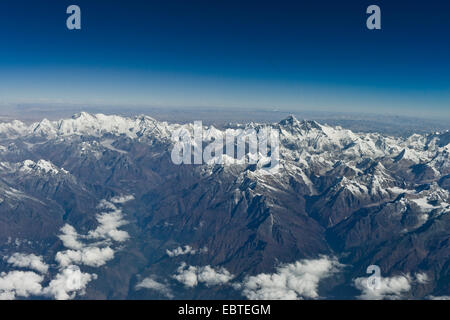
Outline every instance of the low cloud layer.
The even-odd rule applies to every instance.
[[[380,277],[378,281],[378,286],[375,286],[375,283],[369,284],[368,280],[374,277],[362,277],[354,279],[353,282],[354,286],[362,292],[358,297],[359,299],[368,300],[395,300],[404,298],[412,288],[413,285],[421,285],[426,284],[429,280],[427,273],[419,272],[411,276],[410,274],[394,276],[392,277]]]
[[[84,295],[88,283],[92,280],[97,278],[96,274],[83,273],[78,266],[72,265],[61,269],[45,288],[43,286],[44,276],[30,271],[12,271],[8,273],[0,273],[0,300],[13,300],[17,298],[27,298],[31,296],[44,296],[61,300],[73,299],[78,295]]]
[[[43,294],[53,297],[58,300],[67,300],[75,298],[77,294],[79,295],[83,295],[88,284],[92,280],[97,278],[96,274],[83,273],[78,266],[71,265],[61,270],[56,276],[43,291]]]
[[[450,296],[429,296],[428,298],[431,300],[450,300]]]
[[[62,241],[63,245],[67,248],[78,250],[78,249],[82,249],[83,245],[78,239],[79,236],[75,228],[68,224],[66,224],[60,229],[61,233],[58,238]]]
[[[61,267],[66,267],[73,264],[81,264],[93,267],[99,267],[105,264],[110,260],[114,259],[114,250],[109,247],[101,248],[93,246],[91,247],[86,247],[79,250],[67,250],[62,252],[58,252],[55,259]]]
[[[117,196],[110,199],[110,202],[117,204],[122,204],[133,200],[136,198],[132,195],[120,195],[122,196]]]
[[[294,300],[308,298],[319,298],[318,285],[321,280],[339,271],[342,266],[336,259],[324,256],[318,259],[308,260],[303,260],[290,264],[283,265],[277,268],[275,273],[271,274],[261,274],[254,276],[247,277],[242,283],[235,286],[237,289],[241,289],[244,296],[251,300]]]
[[[198,254],[202,254],[207,252],[208,250],[207,246],[200,249],[195,249],[188,245],[187,245],[183,247],[178,247],[172,250],[166,250],[166,252],[169,257],[173,257],[177,256],[190,254],[191,255]]]
[[[415,276],[418,283],[423,284],[427,283],[429,280],[428,275],[425,273],[417,273]]]
[[[122,210],[116,208],[109,212],[104,212],[97,215],[97,219],[99,226],[94,230],[89,232],[88,238],[93,239],[100,239],[113,240],[119,242],[123,242],[129,238],[128,232],[118,229],[127,223],[123,218]]]
[[[24,268],[35,270],[39,272],[44,274],[48,272],[48,265],[44,262],[42,257],[32,254],[15,253],[10,257],[7,259],[7,263],[8,263],[15,267]]]
[[[170,299],[174,297],[169,287],[166,283],[162,283],[155,280],[154,276],[151,276],[144,279],[136,285],[135,289],[137,290],[144,289],[148,289],[156,291]]]
[[[97,208],[104,210],[96,216],[99,225],[85,235],[79,234],[73,226],[66,224],[61,228],[59,238],[67,249],[56,254],[55,260],[58,264],[58,272],[46,287],[41,286],[45,276],[29,271],[14,271],[0,274],[0,300],[13,299],[20,297],[26,298],[30,296],[45,296],[61,300],[73,299],[78,295],[83,295],[89,282],[97,278],[97,274],[83,273],[78,265],[85,265],[91,267],[98,267],[102,266],[114,258],[117,243],[122,243],[129,238],[128,232],[118,229],[127,223],[123,217],[122,211],[116,205],[132,200],[134,196],[121,196],[114,198],[110,201],[103,200]],[[48,272],[49,267],[41,257],[31,254],[15,253],[6,260],[11,266],[35,270],[43,274]]]
[[[0,273],[0,300],[13,300],[17,297],[21,297],[26,298],[33,295],[40,295],[42,292],[42,286],[41,284],[45,277],[34,272],[28,271],[12,271],[8,273]]]
[[[224,268],[207,266],[203,266],[199,267],[195,266],[189,266],[185,263],[182,263],[180,267],[177,269],[177,273],[172,277],[187,287],[194,287],[201,283],[207,286],[220,285],[227,283],[235,277],[228,271]]]
[[[389,300],[401,299],[403,295],[411,290],[411,278],[406,275],[398,275],[400,276],[386,277],[381,277],[378,283],[380,284],[376,287],[372,286],[368,283],[369,278],[363,277],[354,279],[354,286],[361,291],[361,295],[357,298],[365,300],[378,300],[391,299]]]
[[[98,226],[93,230],[89,231],[87,235],[80,235],[71,225],[67,224],[62,228],[59,237],[63,244],[68,250],[58,252],[55,259],[61,267],[66,267],[73,264],[78,265],[86,265],[92,267],[99,267],[105,264],[114,258],[115,251],[113,248],[114,242],[121,243],[129,238],[128,232],[118,229],[128,222],[124,220],[122,211],[111,202],[103,200],[98,207],[106,211],[97,214]],[[127,197],[121,196],[119,201],[115,201],[122,204],[127,199],[133,199],[134,197]]]

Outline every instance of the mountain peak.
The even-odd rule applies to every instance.
[[[279,122],[279,126],[280,125],[288,129],[295,129],[295,131],[308,132],[312,130],[321,131],[322,131],[322,126],[317,122],[313,120],[305,120],[299,121],[295,116],[291,115],[290,116],[283,120]]]
[[[74,114],[72,117],[72,119],[76,120],[77,119],[90,119],[95,118],[95,115],[91,115],[90,113],[82,111],[82,112]]]
[[[65,173],[69,173],[66,170],[57,168],[54,164],[49,161],[42,159],[37,162],[35,162],[31,160],[26,160],[22,163],[21,170],[27,172],[35,171],[40,172],[55,174],[57,174],[61,172]]]
[[[321,130],[322,128],[320,124],[317,121],[313,120],[305,120],[303,121],[302,122],[302,127],[309,130],[312,129],[316,129]]]
[[[280,125],[289,126],[298,125],[300,123],[296,118],[295,116],[291,114],[286,118],[280,121],[279,123]]]

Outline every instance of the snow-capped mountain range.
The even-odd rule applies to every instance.
[[[253,165],[244,162],[194,165],[176,165],[171,160],[174,132],[181,129],[192,133],[195,125],[161,122],[147,116],[125,117],[83,113],[58,121],[44,120],[28,125],[18,121],[0,124],[0,251],[4,258],[0,263],[0,297],[26,298],[31,296],[58,298],[266,298],[423,298],[444,297],[450,294],[449,280],[450,232],[448,214],[450,210],[450,131],[402,138],[388,136],[378,133],[359,133],[306,120],[300,121],[292,116],[274,124],[251,123],[220,128],[208,126],[203,127],[203,144],[222,139],[227,132],[243,140],[253,129],[257,132],[269,128],[279,133],[279,168],[270,174],[261,170],[262,164]],[[367,266],[380,265],[383,275],[384,291],[372,292],[363,285]],[[36,286],[24,292],[8,284],[16,277],[31,277]],[[79,277],[80,288],[62,290],[56,281],[64,277]],[[22,261],[39,261],[49,267],[45,274],[22,270],[32,265]],[[274,276],[299,281],[298,288],[288,280],[275,285],[266,279]],[[122,241],[115,241],[119,226],[130,236]],[[73,247],[67,246],[68,240],[91,242]],[[302,283],[312,280],[309,291],[301,291]],[[65,256],[64,265],[56,257]],[[248,149],[245,157],[253,157]]]

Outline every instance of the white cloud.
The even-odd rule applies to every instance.
[[[120,195],[122,196],[118,196],[111,198],[110,202],[117,204],[122,204],[135,199],[136,198],[132,195],[125,195],[127,196]]]
[[[111,202],[102,199],[98,207],[100,209],[109,210],[109,212],[102,212],[96,215],[98,226],[93,230],[89,231],[87,235],[81,235],[71,226],[67,224],[61,229],[62,234],[59,236],[65,247],[69,249],[57,253],[55,259],[59,264],[61,270],[51,282],[48,287],[44,289],[44,293],[59,300],[73,299],[77,295],[83,295],[86,287],[89,282],[97,277],[95,274],[83,273],[77,265],[86,265],[92,267],[98,267],[102,266],[114,258],[115,249],[111,247],[113,241],[121,243],[129,238],[128,232],[118,229],[127,223],[123,218],[122,211]],[[122,196],[110,200],[117,204],[121,204],[134,198],[133,196]]]
[[[182,283],[187,287],[193,287],[197,286],[198,282],[197,273],[197,267],[192,266],[186,267],[187,266],[184,262],[178,269],[177,274],[173,276],[175,279]]]
[[[44,277],[34,272],[26,271],[28,272],[20,271],[12,271],[8,273],[0,273],[0,300],[12,300],[18,297],[28,298],[31,295],[37,295],[41,294],[42,290],[41,282],[43,281]]]
[[[214,268],[208,265],[209,266],[201,267],[198,270],[197,276],[198,278],[198,282],[204,283],[208,286],[215,285],[219,285],[224,284],[228,282],[234,278],[234,276],[230,274],[231,273],[224,268]]]
[[[243,295],[252,300],[293,300],[307,298],[319,298],[318,285],[321,279],[328,277],[339,270],[343,266],[335,259],[324,256],[318,259],[308,260],[303,260],[290,264],[283,265],[277,268],[275,273],[271,274],[261,274],[254,276],[247,277],[242,284],[236,286],[237,289],[242,288]]]
[[[425,273],[416,273],[416,279],[418,283],[423,284],[427,283],[429,280],[428,275]]]
[[[112,246],[114,242],[123,242],[129,238],[128,232],[118,229],[127,223],[123,218],[122,211],[112,203],[104,200],[99,203],[98,208],[111,211],[101,213],[97,215],[98,227],[84,235],[79,234],[73,226],[67,224],[62,227],[59,237],[63,244],[68,250],[58,252],[55,257],[60,269],[58,274],[52,279],[47,287],[42,288],[41,283],[45,277],[33,272],[14,271],[0,274],[0,299],[14,299],[18,297],[27,297],[31,295],[41,296],[45,295],[61,300],[73,299],[78,295],[84,295],[86,286],[89,282],[98,277],[94,274],[83,273],[77,265],[86,265],[92,267],[99,267],[114,258],[115,250]],[[23,254],[17,253],[6,259],[8,263],[16,267],[33,269],[46,274],[49,268],[42,258],[33,254]],[[118,204],[131,200],[133,196],[122,196],[112,200]]]
[[[432,300],[450,300],[450,296],[429,296],[428,298]]]
[[[59,235],[59,239],[62,241],[64,246],[71,249],[81,249],[84,245],[78,240],[79,236],[75,228],[68,224],[66,224],[59,230],[63,233]]]
[[[362,277],[354,279],[354,284],[357,289],[361,290],[361,295],[357,298],[368,300],[398,299],[402,298],[403,294],[408,292],[411,288],[411,280],[409,276],[405,275],[399,275],[401,276],[385,277],[381,277],[379,280],[379,288],[374,288],[368,285],[368,278]]]
[[[58,252],[55,259],[61,267],[66,267],[73,264],[82,264],[93,267],[99,267],[107,263],[107,261],[114,259],[114,251],[109,247],[102,248],[94,247],[86,247],[80,250],[69,250]]]
[[[94,274],[90,274],[81,272],[80,268],[72,265],[64,269],[59,273],[56,276],[43,291],[44,294],[52,297],[58,300],[67,300],[75,298],[77,295],[84,295],[88,283],[92,280],[96,279],[98,277]]]
[[[171,299],[173,298],[173,295],[170,289],[167,284],[164,284],[159,282],[155,280],[153,276],[151,276],[144,279],[136,285],[136,290],[145,289],[150,289],[159,292],[165,296]]]
[[[48,265],[44,262],[42,257],[32,254],[28,254],[16,253],[7,259],[8,263],[16,267],[33,269],[44,274],[48,272]]]
[[[111,239],[118,242],[123,242],[129,238],[129,234],[125,231],[119,230],[117,229],[128,223],[123,219],[122,211],[116,210],[110,213],[105,212],[97,215],[97,220],[99,223],[98,227],[94,230],[89,232],[88,237],[95,239]]]
[[[112,203],[106,200],[106,199],[102,199],[98,205],[97,204],[97,209],[113,210],[118,210],[116,206]]]
[[[0,290],[0,301],[5,300],[15,300],[16,298],[15,292],[13,291],[4,291]]]
[[[180,247],[175,248],[177,249],[170,250],[166,250],[167,255],[170,257],[189,254],[195,254],[195,251],[191,246],[187,245],[184,248]]]
[[[112,210],[109,212],[102,212],[96,215],[98,226],[93,230],[89,231],[87,235],[81,235],[70,225],[66,224],[61,230],[62,234],[58,237],[62,240],[64,246],[70,250],[61,251],[56,254],[55,260],[59,263],[60,267],[67,267],[71,265],[77,265],[81,264],[93,267],[99,267],[105,264],[114,258],[115,249],[111,247],[113,241],[118,242],[123,242],[129,238],[129,234],[125,231],[118,229],[128,223],[123,218],[122,211],[109,201],[102,200],[98,207],[107,210]],[[118,203],[121,203],[130,197],[124,196],[119,199]],[[98,242],[92,243],[93,240]]]
[[[166,250],[166,252],[169,257],[173,257],[177,256],[190,254],[193,255],[199,253],[199,254],[206,253],[208,250],[207,246],[200,249],[193,249],[191,246],[187,245],[183,247],[178,247],[172,250]]]
[[[203,283],[207,286],[218,285],[224,284],[228,282],[234,278],[232,274],[224,268],[215,268],[208,265],[203,267],[191,266],[186,265],[186,263],[182,263],[180,267],[177,270],[177,274],[174,275],[173,278],[182,283],[187,287],[196,287],[199,283]]]
[[[97,278],[95,274],[82,273],[78,266],[69,266],[56,275],[56,277],[51,281],[47,287],[43,288],[42,283],[44,277],[34,272],[26,271],[12,271],[8,273],[0,273],[0,300],[13,300],[19,297],[26,298],[30,296],[48,296],[53,297],[59,300],[64,300],[73,299],[77,294],[82,295],[85,293],[85,288],[90,281]]]

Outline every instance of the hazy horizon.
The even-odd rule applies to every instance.
[[[421,134],[433,133],[437,131],[447,131],[450,126],[450,119],[424,118],[406,115],[386,114],[381,114],[366,112],[332,112],[305,110],[301,111],[253,108],[217,108],[195,107],[154,107],[134,106],[130,107],[120,106],[105,106],[67,105],[25,104],[4,109],[0,108],[0,122],[9,122],[15,120],[19,120],[29,124],[45,119],[52,120],[57,120],[69,118],[81,112],[87,112],[91,114],[112,114],[129,117],[144,115],[152,117],[159,121],[166,121],[170,123],[184,123],[200,121],[207,125],[213,125],[220,128],[232,123],[247,123],[251,122],[262,123],[276,123],[292,115],[301,120],[314,120],[324,124],[339,126],[357,132],[375,132],[397,136],[409,136],[416,133]]]

